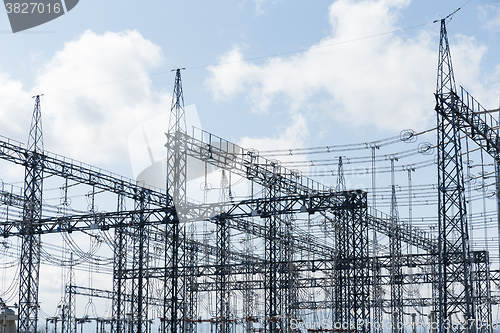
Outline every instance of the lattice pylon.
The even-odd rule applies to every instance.
[[[391,306],[392,332],[395,333],[404,332],[403,325],[403,290],[401,250],[401,238],[399,225],[399,215],[396,197],[394,167],[395,158],[391,157],[391,187],[392,191],[391,202],[391,226],[390,245],[391,265],[390,270],[391,292]]]
[[[458,101],[448,40],[445,19],[442,19],[441,26],[436,94],[437,125],[438,141],[438,257],[437,282],[433,285],[436,302],[435,307],[439,332],[445,332],[449,322],[475,322],[472,286],[472,272],[464,190],[463,169],[461,149],[460,130],[456,113],[458,109]],[[476,328],[468,324],[465,332],[473,332]],[[449,331],[455,331],[453,324]]]
[[[35,105],[28,140],[28,149],[29,153],[26,158],[24,186],[24,197],[25,201],[23,211],[23,221],[22,228],[23,232],[21,249],[20,268],[19,295],[19,324],[18,331],[24,333],[33,332],[37,332],[38,308],[39,275],[40,259],[40,237],[37,231],[40,227],[39,221],[42,216],[43,169],[43,142],[41,117],[40,94],[35,97]]]
[[[191,311],[188,308],[189,304],[186,292],[186,280],[184,269],[188,263],[184,243],[186,239],[186,222],[183,218],[182,209],[186,200],[187,162],[185,143],[180,137],[186,133],[186,123],[181,75],[181,68],[175,70],[176,75],[169,120],[167,149],[166,184],[167,191],[172,198],[176,209],[176,213],[172,221],[166,224],[165,235],[172,240],[166,243],[165,256],[164,306],[164,313],[163,330],[174,333],[184,331],[185,319]]]
[[[114,244],[113,248],[114,252],[113,257],[113,289],[112,312],[111,333],[121,333],[125,332],[126,312],[125,293],[126,295],[126,286],[127,252],[128,237],[124,228],[115,228],[114,233]],[[118,197],[117,211],[121,211],[125,210],[125,199],[121,194]]]

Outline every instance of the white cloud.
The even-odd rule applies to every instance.
[[[298,148],[302,148],[309,134],[307,124],[307,119],[302,115],[297,113],[291,116],[292,123],[284,125],[283,131],[276,136],[272,137],[255,138],[247,137],[243,137],[238,144],[242,147],[247,149],[252,148],[258,151],[286,149],[291,147]],[[297,160],[297,156],[293,156],[291,160],[295,161]],[[287,161],[287,158],[283,158],[282,161]]]
[[[307,162],[307,155],[299,155],[295,154],[291,155],[281,153],[277,156],[273,157],[274,152],[267,152],[265,151],[287,150],[291,148],[304,148],[309,136],[307,117],[299,113],[291,114],[290,123],[285,123],[275,136],[269,137],[254,138],[250,137],[243,137],[238,144],[239,145],[247,149],[255,149],[259,154],[269,160],[278,160],[280,163],[285,162]],[[309,168],[300,167],[300,171],[305,172],[310,171]],[[284,165],[287,169],[297,169],[297,168],[288,166]]]
[[[485,61],[484,59],[489,49],[484,44],[480,43],[473,37],[461,35],[455,35],[450,37],[450,46],[454,68],[455,80],[457,85],[457,89],[460,90],[459,86],[461,85],[470,93],[487,109],[498,107],[498,97],[500,93],[500,65],[497,65],[495,71],[486,71],[484,67]]]
[[[0,109],[0,114],[2,121],[0,125],[2,129],[2,135],[16,138],[26,131],[26,129],[22,128],[22,124],[28,123],[28,127],[31,117],[31,113],[25,111],[26,107],[33,109],[33,104],[19,101],[30,101],[29,97],[32,97],[29,93],[25,91],[21,81],[13,80],[8,74],[0,72],[0,98],[2,106]]]
[[[140,78],[107,85],[47,95],[44,99],[43,119],[45,120],[45,133],[52,133],[47,140],[47,147],[90,163],[109,163],[114,160],[127,156],[127,137],[139,121],[148,119],[166,109],[168,104],[153,92],[150,78],[147,76],[150,69],[159,65],[163,61],[160,48],[144,38],[136,31],[117,33],[108,32],[100,35],[87,31],[76,40],[66,43],[63,50],[56,53],[51,60],[38,75],[36,87],[38,91],[56,92],[77,87],[91,86],[97,83],[114,81],[118,78]]]
[[[500,30],[500,4],[488,4],[479,6],[479,18],[486,23],[484,23],[483,27],[489,30]]]
[[[264,13],[264,9],[263,8],[266,3],[270,2],[273,4],[277,2],[276,0],[271,1],[269,0],[254,0],[255,6],[255,10],[257,14],[261,14]]]
[[[212,92],[216,100],[227,99],[244,93],[254,112],[266,112],[277,102],[283,99],[292,112],[300,111],[328,114],[336,120],[355,126],[376,126],[381,130],[407,128],[422,129],[431,125],[434,120],[434,99],[432,95],[435,89],[437,50],[437,41],[428,33],[422,30],[415,38],[406,38],[394,33],[363,39],[364,37],[396,30],[401,28],[397,25],[399,10],[409,5],[409,0],[368,0],[362,1],[338,0],[329,7],[330,24],[332,28],[331,35],[312,46],[306,52],[289,57],[273,57],[261,66],[242,61],[245,55],[236,47],[220,58],[220,65],[209,68],[212,74],[205,82]],[[479,60],[484,48],[468,49],[467,56]],[[460,40],[456,50],[466,46],[470,41]],[[321,102],[314,102],[319,94]]]
[[[160,95],[152,90],[152,84],[148,74],[152,68],[159,66],[163,59],[160,48],[136,31],[117,33],[108,32],[100,35],[86,30],[81,36],[65,44],[62,50],[56,52],[37,74],[34,87],[30,89],[33,93],[29,95],[21,84],[0,73],[0,97],[6,106],[2,110],[3,115],[9,114],[1,125],[1,132],[21,139],[27,136],[34,102],[26,97],[36,94],[45,94],[41,101],[45,149],[93,164],[101,164],[122,163],[128,160],[127,137],[134,127],[139,123],[168,110],[169,97]],[[18,103],[9,105],[10,100],[15,101],[26,99],[28,103]],[[103,84],[121,79],[136,78],[110,84]]]

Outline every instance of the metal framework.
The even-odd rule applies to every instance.
[[[35,96],[35,106],[28,141],[28,147],[25,162],[24,198],[23,219],[21,225],[22,243],[21,248],[19,298],[19,326],[18,331],[24,333],[33,332],[37,332],[38,310],[38,292],[40,260],[40,236],[36,231],[40,229],[38,222],[41,218],[42,214],[43,168],[43,143],[40,100],[40,95]]]
[[[62,309],[61,320],[62,318],[62,333],[74,333],[74,323],[76,310],[75,303],[75,295],[71,290],[65,289],[65,300]],[[73,285],[74,281],[73,262],[73,253],[70,253],[70,265],[67,278],[67,285]]]
[[[391,156],[391,232],[389,241],[391,260],[390,274],[391,276],[391,308],[392,330],[393,333],[399,333],[404,331],[404,327],[399,323],[403,323],[403,288],[402,273],[401,250],[401,236],[399,232],[400,230],[397,226],[399,223],[399,214],[397,204],[395,179],[394,174],[394,164],[395,158]]]
[[[182,332],[186,323],[183,319],[187,317],[187,297],[185,287],[186,283],[183,271],[186,261],[186,255],[183,243],[186,238],[186,229],[185,225],[187,221],[184,215],[184,208],[186,201],[187,157],[183,140],[178,137],[186,132],[186,126],[181,76],[181,69],[175,69],[176,75],[167,137],[169,138],[166,145],[167,149],[167,161],[166,172],[167,190],[174,201],[175,213],[172,223],[166,224],[165,234],[172,236],[171,242],[166,242],[165,255],[165,279],[164,286],[165,290],[164,315],[164,332]]]
[[[489,283],[486,274],[488,263],[487,254],[472,256],[469,247],[469,231],[466,212],[460,132],[463,132],[480,146],[496,158],[499,151],[498,133],[493,128],[499,124],[462,88],[460,97],[456,89],[446,27],[446,19],[442,19],[441,28],[436,95],[436,106],[438,125],[438,152],[439,226],[438,280],[435,284],[434,294],[438,301],[435,306],[440,331],[444,331],[447,323],[474,323],[474,325],[466,325],[468,333],[477,330],[476,323],[491,328],[491,309],[485,300],[489,297]]]
[[[282,303],[280,285],[282,278],[283,271],[281,264],[283,259],[281,251],[281,242],[277,235],[282,229],[282,223],[279,215],[275,214],[270,214],[266,219],[265,225],[267,232],[265,239],[265,258],[266,268],[264,281],[265,295],[265,332],[275,333],[283,329],[283,323],[287,318],[282,316]],[[274,177],[271,176],[268,180],[269,187],[266,192],[266,197],[270,199],[270,211],[281,211],[278,203],[271,199],[278,196],[279,190],[274,182]],[[274,169],[272,175],[277,175],[280,172]],[[280,167],[274,164],[275,169]]]
[[[439,232],[438,274],[439,278],[437,286],[439,294],[436,306],[437,318],[440,332],[444,332],[447,321],[474,321],[475,317],[472,300],[472,272],[467,223],[462,165],[461,144],[458,127],[455,123],[457,115],[453,111],[457,104],[456,90],[446,29],[445,20],[442,20],[438,68],[438,82],[436,90],[436,106],[438,126],[438,175],[439,199],[438,226]],[[473,332],[472,328],[467,328],[467,332]],[[461,249],[458,253],[453,250],[457,248]]]
[[[114,233],[113,260],[113,291],[112,314],[111,332],[116,333],[123,332],[124,328],[126,310],[125,307],[125,295],[126,285],[124,276],[127,265],[127,258],[126,254],[127,248],[127,242],[128,238],[126,232],[121,228],[116,228]],[[125,207],[124,196],[118,195],[117,211],[124,211]]]
[[[148,320],[148,276],[146,273],[149,261],[148,255],[149,247],[148,226],[145,222],[144,212],[147,207],[146,199],[144,196],[144,191],[140,191],[135,200],[135,209],[137,212],[133,217],[131,222],[132,226],[133,255],[132,270],[132,294],[131,308],[133,327],[132,331],[137,333],[146,332]]]
[[[0,202],[22,210],[22,219],[0,222],[3,237],[18,236],[22,239],[20,258],[19,333],[37,332],[38,291],[41,234],[113,229],[113,291],[74,286],[70,271],[62,315],[64,332],[75,332],[77,320],[83,325],[85,318],[75,318],[75,295],[87,295],[112,299],[112,318],[101,319],[101,327],[110,322],[112,333],[145,332],[151,329],[150,312],[156,310],[161,318],[160,332],[196,332],[202,323],[208,323],[220,333],[231,333],[234,325],[243,324],[247,333],[258,331],[273,333],[296,331],[291,322],[299,320],[307,310],[311,319],[323,316],[348,325],[348,330],[363,332],[381,332],[371,322],[381,323],[383,310],[390,309],[393,332],[401,332],[406,308],[421,306],[432,307],[439,333],[459,331],[446,325],[451,322],[471,321],[478,324],[465,330],[472,333],[492,326],[491,305],[500,303],[499,297],[492,294],[491,282],[500,282],[500,272],[491,270],[488,251],[470,251],[463,176],[460,132],[464,133],[495,158],[500,155],[499,125],[465,89],[457,93],[444,19],[441,24],[436,105],[438,128],[438,237],[399,220],[394,177],[394,159],[391,159],[392,179],[391,215],[384,215],[375,209],[375,198],[369,216],[367,193],[362,191],[346,191],[342,158],[338,162],[338,182],[335,188],[325,186],[260,155],[205,131],[194,129],[191,135],[187,133],[180,68],[175,70],[175,82],[167,136],[166,191],[137,185],[135,181],[44,151],[41,125],[40,96],[35,96],[35,106],[27,148],[11,140],[0,139],[0,158],[26,167],[23,195],[3,189],[0,193]],[[92,201],[97,189],[117,195],[117,211],[98,212],[93,205],[88,213],[42,216],[44,174],[62,177],[66,182],[66,197],[69,180],[92,187]],[[221,193],[218,203],[193,204],[187,201],[187,170],[188,156],[222,170]],[[236,175],[249,181],[252,187],[251,198],[234,201],[226,174]],[[314,214],[321,217],[324,240],[301,228],[296,221],[297,214],[306,218],[308,228]],[[433,285],[433,297],[404,296],[403,285],[419,283]],[[201,319],[199,304],[201,297],[213,298],[215,311],[211,318]],[[201,242],[195,235],[201,221],[215,228],[213,237],[206,236]],[[401,242],[422,249],[424,253],[404,255]],[[377,234],[388,236],[388,249],[377,243]],[[255,250],[252,239],[258,239],[264,246],[261,252]],[[390,297],[383,297],[382,288],[390,288]],[[237,292],[241,294],[242,305],[232,297]],[[133,209],[127,210],[125,200],[133,201]],[[369,240],[371,230],[374,236],[373,247]],[[376,145],[372,150],[374,168]],[[418,272],[411,271],[416,266],[422,269]]]

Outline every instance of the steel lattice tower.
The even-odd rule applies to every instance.
[[[338,167],[337,183],[336,188],[335,188],[337,192],[344,191],[346,190],[345,178],[344,173],[342,157],[343,156],[339,156]]]
[[[230,238],[228,223],[226,219],[221,218],[217,224],[216,231],[217,245],[216,282],[217,286],[216,299],[216,319],[217,333],[226,333],[230,332],[229,322],[230,312],[230,289],[228,284],[230,283],[229,274],[230,273],[228,256],[229,252]],[[224,170],[222,170],[221,182],[219,198],[219,202],[223,204],[227,203],[228,196],[226,192],[228,185]]]
[[[472,299],[471,261],[464,192],[463,167],[462,163],[459,121],[455,112],[458,101],[446,28],[445,18],[441,22],[437,85],[436,90],[438,137],[438,261],[438,277],[435,294],[438,298],[435,305],[439,332],[446,332],[446,322],[454,321],[467,322],[474,321],[475,317]],[[466,332],[473,332],[474,328],[467,325]]]
[[[149,249],[148,227],[147,227],[143,212],[147,207],[144,190],[140,190],[135,199],[135,208],[136,214],[134,214],[132,222],[133,257],[132,268],[132,300],[131,304],[132,308],[133,332],[141,333],[147,331],[148,303],[148,287],[149,287],[147,274]]]
[[[403,332],[402,319],[403,321],[403,291],[401,249],[401,240],[400,229],[398,228],[399,220],[399,214],[398,210],[395,186],[394,163],[396,157],[391,157],[391,188],[392,192],[391,201],[391,233],[389,241],[390,245],[391,265],[390,270],[391,292],[392,333]]]
[[[112,304],[112,316],[113,320],[111,324],[111,333],[123,333],[125,328],[124,326],[126,318],[125,299],[126,282],[125,277],[125,272],[127,265],[127,235],[123,228],[116,228],[114,235],[114,243],[113,250],[114,248],[113,261],[113,294],[114,296]],[[120,212],[125,210],[125,199],[123,195],[118,195],[117,211]]]
[[[250,233],[247,233],[244,238],[243,247],[244,253],[247,257],[244,262],[245,268],[245,287],[243,291],[243,317],[245,321],[245,333],[249,333],[253,332],[253,322],[257,319],[251,316],[255,313],[254,305],[256,296],[251,284],[254,275],[253,270],[254,264],[256,263],[247,258],[253,256],[252,237]]]
[[[491,291],[490,276],[490,260],[488,251],[474,251],[472,254],[473,261],[474,293],[474,303],[476,306],[476,313],[478,326],[477,329],[489,333],[493,333],[492,322],[493,324],[492,313]]]
[[[165,256],[165,289],[164,322],[166,325],[164,332],[170,331],[174,333],[183,331],[184,325],[183,319],[186,319],[187,308],[186,310],[187,301],[185,293],[185,275],[183,271],[186,262],[186,258],[183,245],[186,239],[185,225],[180,221],[183,217],[182,212],[182,208],[186,201],[187,157],[183,141],[180,137],[182,134],[186,134],[186,122],[184,106],[184,102],[180,69],[175,69],[176,75],[170,114],[168,134],[173,136],[173,139],[168,141],[166,145],[167,149],[167,175],[166,179],[167,183],[167,191],[174,201],[176,212],[172,222],[166,224],[166,232],[167,238],[171,236],[171,241],[166,243]]]
[[[283,331],[287,332],[291,331],[290,318],[298,318],[298,290],[297,273],[295,269],[295,262],[294,264],[295,257],[293,231],[295,219],[295,215],[283,215],[284,229],[284,235],[282,244],[283,258],[283,270],[285,273],[283,280],[283,287],[285,291],[283,297],[282,303],[284,307],[283,313],[287,316],[283,323]]]
[[[372,331],[375,333],[382,333],[382,320],[383,316],[382,311],[382,287],[381,266],[379,260],[377,259],[378,249],[378,238],[376,230],[372,230],[373,243],[371,272],[372,270],[372,284],[371,288],[373,307],[373,317],[372,319],[375,324]],[[375,161],[376,153],[376,149],[381,149],[374,143],[371,144],[372,163],[372,167],[371,171],[372,175],[372,191],[371,214],[376,216],[376,170]]]
[[[176,69],[176,75],[169,120],[168,133],[174,136],[174,139],[167,143],[167,190],[173,199],[176,206],[182,206],[186,201],[187,157],[183,141],[178,134],[186,134],[187,131],[181,75],[181,69]],[[176,207],[177,211],[180,209]]]
[[[217,225],[217,247],[216,280],[217,288],[216,315],[217,333],[225,333],[230,332],[228,318],[229,320],[229,283],[230,281],[228,277],[229,269],[228,261],[229,243],[229,230],[227,221],[224,219],[220,219]]]
[[[195,239],[196,227],[194,223],[189,224],[188,237],[189,242],[186,242],[186,250],[187,270],[186,293],[188,300],[188,310],[186,322],[187,328],[184,332],[192,333],[196,332],[196,321],[198,308],[197,277],[199,274],[197,265],[198,261],[198,253],[199,249],[193,241]]]
[[[280,313],[280,300],[278,287],[279,271],[279,250],[278,229],[280,226],[280,221],[277,215],[272,215],[267,217],[265,221],[267,230],[267,233],[265,241],[265,259],[266,267],[264,281],[264,288],[265,292],[264,299],[265,304],[264,323],[264,332],[276,333],[280,328],[281,321],[278,316]],[[265,190],[266,198],[278,197],[278,190],[274,184],[274,175],[269,178],[268,180],[269,187]],[[269,209],[276,211],[277,209],[277,203],[272,202]],[[278,167],[277,165],[273,167]]]
[[[74,283],[74,275],[73,268],[74,264],[73,259],[73,254],[71,251],[70,256],[70,265],[69,270],[67,276],[67,285],[65,291],[65,298],[62,310],[62,333],[71,333],[75,332],[74,325],[75,315],[76,311],[75,304],[75,296],[72,292],[71,287]]]
[[[366,218],[367,212],[367,207],[366,196],[363,197],[360,203],[355,201],[359,199],[347,192],[343,192],[347,204],[345,209],[335,211],[336,220],[338,225],[336,229],[337,257],[335,268],[335,314],[334,318],[335,322],[344,323],[348,324],[350,329],[352,329],[351,325],[356,325],[360,322],[366,323],[367,325],[356,327],[357,332],[368,332],[370,329],[369,325],[370,319],[370,300],[368,237],[368,226]],[[362,205],[352,209],[347,205],[352,204],[354,208],[354,202]]]
[[[285,290],[284,285],[287,285],[290,278],[290,272],[286,266],[288,258],[285,252],[285,245],[291,241],[286,237],[280,238],[279,235],[286,235],[282,214],[277,213],[282,210],[286,203],[275,199],[281,195],[284,189],[280,187],[281,167],[278,163],[269,161],[268,167],[274,171],[266,175],[265,184],[265,198],[270,200],[269,207],[270,213],[264,215],[265,219],[266,234],[265,241],[265,257],[264,296],[264,332],[274,333],[286,330],[288,320],[286,316],[290,315],[290,311],[289,304],[284,304],[287,294],[291,290]]]
[[[40,261],[40,235],[36,233],[40,227],[37,221],[41,219],[42,211],[43,169],[43,143],[40,100],[40,95],[35,95],[35,105],[28,140],[28,154],[25,165],[24,196],[25,201],[23,211],[22,239],[21,252],[19,292],[19,323],[18,332],[26,333],[37,332],[38,308],[39,273]]]

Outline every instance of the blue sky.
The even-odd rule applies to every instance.
[[[30,97],[38,92],[46,94],[42,101],[46,149],[128,174],[127,137],[135,126],[169,110],[174,77],[170,70],[180,66],[189,68],[182,73],[186,105],[195,104],[204,128],[225,138],[247,145],[253,144],[286,148],[369,141],[393,135],[406,128],[418,130],[432,127],[435,121],[433,106],[439,25],[430,22],[441,18],[463,5],[465,1],[388,0],[372,1],[251,1],[187,2],[149,1],[145,4],[132,2],[86,0],[62,17],[22,33],[11,34],[6,13],[0,13],[0,28],[3,50],[0,55],[0,111],[3,121],[0,126],[2,134],[22,141],[26,140],[33,102]],[[500,5],[495,1],[471,0],[458,12],[448,26],[457,82],[465,85],[487,108],[496,106],[500,93],[499,65]],[[240,60],[268,56],[247,62]]]

